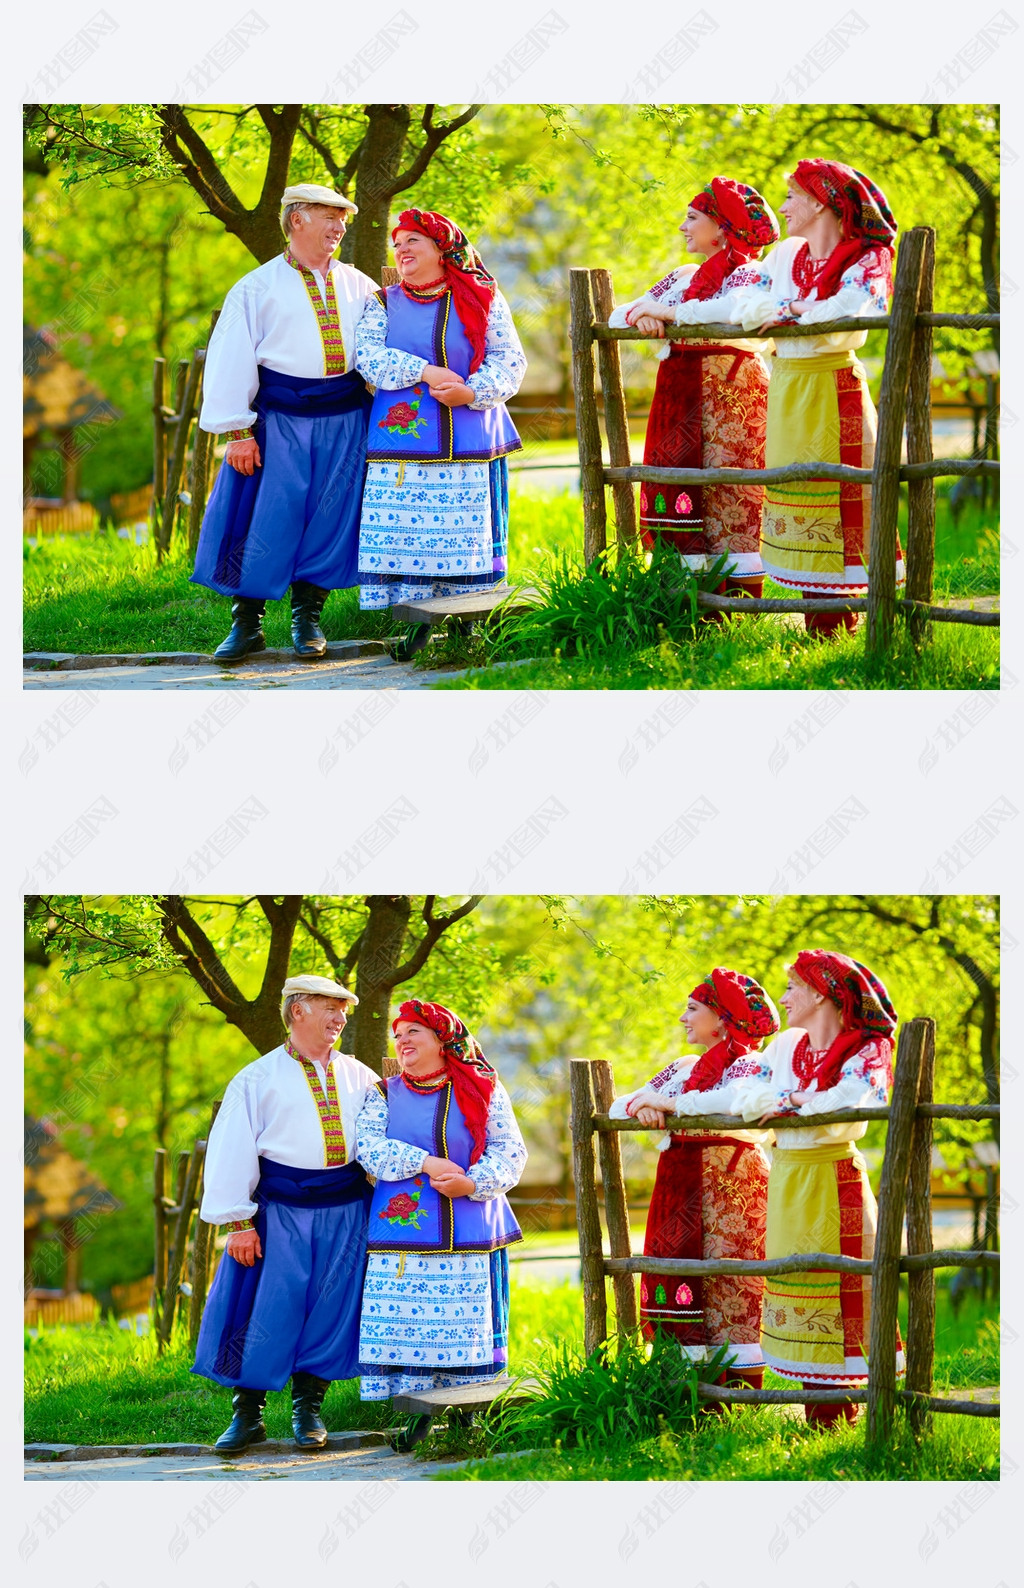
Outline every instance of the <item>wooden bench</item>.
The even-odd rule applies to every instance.
[[[500,607],[510,612],[523,610],[540,599],[539,592],[531,588],[509,586],[507,584],[470,594],[447,597],[436,597],[396,604],[391,609],[391,615],[400,623],[437,625],[452,617],[471,621],[488,617]]]
[[[394,1411],[409,1418],[405,1428],[392,1439],[393,1448],[402,1452],[410,1450],[427,1436],[435,1416],[446,1410],[467,1414],[488,1409],[502,1396],[508,1404],[519,1404],[543,1392],[540,1383],[532,1379],[514,1380],[505,1376],[499,1379],[453,1388],[443,1388],[395,1396],[392,1403]]]

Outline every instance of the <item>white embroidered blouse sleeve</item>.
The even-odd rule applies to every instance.
[[[678,302],[675,311],[675,324],[725,323],[744,324],[743,315],[747,301],[753,295],[762,295],[771,288],[771,276],[763,269],[763,262],[754,261],[733,271],[726,281],[724,290],[714,297],[706,300],[694,299]]]
[[[210,1135],[204,1168],[204,1190],[200,1215],[208,1224],[219,1225],[252,1220],[258,1209],[252,1195],[260,1177],[257,1135],[259,1127],[256,1098],[243,1075],[238,1075],[229,1082]]]
[[[801,316],[802,323],[816,323],[846,317],[869,317],[886,313],[888,308],[888,273],[882,266],[877,254],[869,253],[846,270],[840,279],[839,291],[830,297],[812,302]]]
[[[356,1122],[356,1157],[364,1169],[378,1180],[391,1181],[409,1178],[419,1173],[428,1154],[422,1149],[387,1136],[388,1118],[388,1102],[375,1084],[367,1092]]]
[[[484,1152],[476,1163],[468,1166],[467,1173],[476,1187],[469,1200],[484,1201],[506,1192],[519,1182],[527,1159],[527,1153],[508,1093],[500,1082],[496,1082],[488,1114]]]
[[[467,377],[465,383],[476,393],[469,407],[477,411],[497,406],[515,395],[521,386],[527,363],[508,305],[501,293],[496,291],[490,310],[486,329],[484,358],[479,368]]]
[[[747,1094],[771,1081],[771,1070],[758,1053],[750,1053],[728,1067],[719,1086],[705,1091],[682,1092],[674,1101],[675,1111],[681,1115],[729,1114],[745,1118],[743,1111]]]
[[[749,331],[757,330],[764,324],[779,319],[783,304],[777,293],[775,282],[778,246],[756,264],[759,275],[758,283],[740,290],[731,306],[731,320]]]
[[[843,1065],[837,1084],[823,1091],[811,1091],[798,1111],[801,1117],[835,1111],[840,1109],[884,1105],[888,1099],[886,1052],[889,1043],[872,1041],[850,1056]]]
[[[258,301],[243,281],[229,290],[210,341],[203,373],[203,399],[200,418],[201,429],[216,434],[251,428],[257,416],[252,404],[259,385],[259,373],[256,355]]]
[[[427,365],[423,359],[386,345],[388,322],[387,310],[376,296],[368,297],[356,330],[355,349],[355,367],[363,378],[376,388],[386,390],[400,390],[417,383]]]

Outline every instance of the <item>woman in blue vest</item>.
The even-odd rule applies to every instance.
[[[527,363],[506,301],[461,229],[439,213],[406,210],[392,233],[399,283],[369,298],[356,333],[356,369],[376,390],[370,418],[358,558],[361,609],[378,610],[415,599],[473,593],[503,583],[507,572],[508,518],[507,456],[522,444],[504,405],[520,388]],[[429,630],[425,625],[409,641],[408,654],[425,644]]]
[[[507,1093],[460,1018],[440,1004],[412,1001],[402,1004],[392,1026],[401,1073],[369,1089],[356,1123],[357,1159],[376,1181],[369,1217],[368,1260],[360,1329],[359,1362],[361,1399],[370,1401],[500,1377],[507,1365],[509,1297],[507,1246],[523,1238],[505,1195],[520,1180],[527,1154]]]

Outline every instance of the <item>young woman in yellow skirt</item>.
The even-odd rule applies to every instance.
[[[746,293],[737,320],[747,329],[798,323],[805,325],[849,317],[870,318],[887,312],[892,289],[892,246],[897,228],[883,193],[868,177],[846,165],[821,159],[800,160],[788,182],[787,199],[780,208],[789,234],[761,263],[771,276],[771,289]],[[765,468],[813,460],[869,468],[873,460],[877,421],[864,370],[854,354],[866,341],[866,331],[777,339],[768,400]],[[809,597],[863,595],[867,589],[870,519],[870,488],[863,485],[814,480],[766,486],[762,538],[764,569],[773,580]],[[851,630],[857,625],[853,614],[806,614],[807,630],[830,637],[842,625]],[[897,582],[904,580],[903,558],[897,545]]]
[[[892,1080],[892,1038],[897,1018],[883,985],[868,968],[843,954],[815,950],[798,953],[781,1003],[787,1013],[788,1029],[764,1050],[773,1067],[770,1089],[751,1088],[743,1098],[744,1119],[787,1113],[802,1116],[886,1104]],[[867,1122],[789,1129],[776,1124],[776,1143],[769,1180],[766,1243],[766,1258],[816,1251],[866,1259],[872,1258],[877,1208],[862,1158],[853,1145],[867,1131]],[[766,1365],[778,1374],[801,1382],[805,1390],[861,1387],[867,1382],[871,1295],[869,1275],[809,1270],[767,1277],[763,1304],[762,1345]],[[857,1407],[809,1401],[806,1410],[807,1423],[829,1429],[841,1418],[854,1422]],[[897,1338],[897,1371],[905,1369],[901,1341]]]

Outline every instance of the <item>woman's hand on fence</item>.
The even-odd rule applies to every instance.
[[[261,467],[260,450],[254,438],[229,443],[226,450],[225,461],[238,472],[244,475],[251,476],[256,468]]]
[[[634,1117],[641,1123],[648,1126],[664,1129],[667,1115],[665,1111],[649,1105],[643,1105],[637,1109]]]
[[[463,1168],[452,1160],[431,1155],[427,1155],[424,1159],[421,1168],[421,1172],[427,1175],[431,1180],[452,1175],[462,1175],[464,1172]]]
[[[254,1266],[256,1259],[262,1257],[261,1243],[257,1231],[253,1230],[234,1231],[229,1235],[226,1247],[227,1253],[243,1266]]]
[[[433,1189],[452,1199],[470,1195],[475,1192],[476,1186],[474,1180],[462,1172],[455,1174],[433,1177],[430,1182]]]
[[[645,335],[656,337],[663,337],[665,333],[665,322],[661,319],[652,314],[644,313],[638,317],[634,323],[635,327]]]

